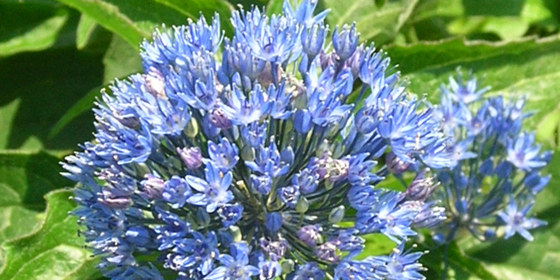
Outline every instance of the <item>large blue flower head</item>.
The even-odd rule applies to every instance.
[[[406,194],[375,187],[390,172],[399,174],[424,164],[433,168],[454,166],[457,162],[437,152],[445,150],[446,140],[429,104],[408,95],[388,60],[371,46],[358,45],[359,37],[354,26],[337,27],[331,35],[323,22],[326,12],[314,15],[316,1],[304,0],[296,7],[285,1],[283,14],[268,17],[258,8],[233,12],[232,21],[235,31],[232,38],[224,38],[216,17],[209,25],[204,19],[157,33],[152,42],[145,41],[142,46],[144,72],[115,83],[97,103],[95,140],[84,144],[83,151],[67,158],[67,176],[80,183],[74,195],[79,207],[75,212],[84,228],[83,235],[101,261],[103,272],[113,279],[160,279],[164,277],[187,279],[337,279],[353,279],[352,272],[365,268],[359,279],[383,279],[395,269],[391,259],[353,260],[364,248],[363,234],[380,233],[388,236],[402,247],[406,238],[415,235],[415,228],[436,226],[444,217],[443,212],[426,199],[432,191],[431,181],[418,179]],[[407,260],[406,269],[411,276],[421,269],[416,257]],[[513,153],[525,146],[524,142],[511,147]],[[362,100],[360,109],[351,100]]]
[[[542,174],[541,169],[548,164],[551,158],[551,152],[540,152],[540,145],[535,143],[535,133],[522,131],[522,121],[531,114],[523,112],[524,99],[514,99],[508,100],[501,96],[483,97],[488,88],[480,89],[475,77],[463,83],[460,71],[457,80],[451,78],[449,88],[442,87],[443,94],[441,106],[437,113],[441,118],[445,130],[454,137],[453,143],[446,148],[449,156],[458,160],[457,165],[450,169],[441,169],[436,172],[437,178],[444,187],[439,188],[431,199],[439,199],[444,202],[449,218],[443,225],[442,241],[451,241],[458,229],[467,229],[479,240],[491,240],[502,235],[508,238],[517,233],[529,240],[534,239],[527,230],[547,224],[529,216],[536,196],[549,182],[551,176]]]

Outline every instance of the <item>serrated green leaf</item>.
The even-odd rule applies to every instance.
[[[42,197],[50,191],[60,188],[68,186],[70,182],[59,175],[62,170],[58,163],[59,159],[45,153],[29,153],[14,151],[10,152],[0,152],[0,201],[0,243],[31,233],[39,224],[41,220],[39,216],[40,211],[44,210],[45,203]]]
[[[7,194],[9,187],[11,195],[7,195],[0,200],[0,205],[3,206],[18,204],[30,209],[39,210],[44,210],[45,203],[42,197],[47,193],[58,188],[69,187],[70,181],[59,175],[62,169],[59,164],[59,159],[53,156],[43,152],[34,153],[19,151],[2,151],[0,154],[0,183],[4,188],[2,194]]]
[[[229,10],[228,5],[219,0],[213,0],[209,3],[199,0],[195,1],[169,0],[137,0],[133,1],[123,0],[56,0],[76,9],[96,20],[97,23],[120,36],[133,46],[137,48],[143,39],[151,37],[152,33],[155,29],[163,24],[170,25],[179,25],[186,24],[188,17],[198,18],[198,13],[201,12],[205,15],[213,13],[214,9],[219,13],[224,13]],[[222,15],[222,20],[227,20],[229,17],[229,11],[226,15]],[[222,22],[227,31],[227,21]]]
[[[76,218],[67,214],[76,206],[74,202],[67,198],[72,194],[68,191],[54,191],[45,196],[48,204],[44,223],[36,233],[6,243],[2,246],[5,256],[5,262],[0,274],[0,279],[9,280],[33,280],[37,279],[62,280],[85,279],[97,273],[95,267],[96,263],[90,256],[90,252],[83,248],[83,239],[77,236],[78,226],[76,222]]]
[[[0,3],[0,57],[9,56],[18,53],[28,51],[37,51],[49,48],[55,44],[62,29],[69,17],[69,13],[68,9],[49,2],[29,3],[26,1],[18,2],[4,2]]]
[[[356,23],[356,29],[360,32],[361,40],[373,40],[378,46],[386,43],[395,38],[398,32],[409,18],[419,0],[410,0],[390,1],[381,8],[377,8],[372,0],[341,1],[333,0],[325,0],[324,3],[325,8],[330,8],[331,12],[327,17],[327,22],[331,27],[347,24]]]
[[[510,97],[518,97],[525,96],[527,100],[527,110],[538,110],[535,116],[526,121],[527,128],[534,128],[542,118],[556,107],[560,98],[560,85],[557,81],[560,76],[560,37],[552,37],[541,40],[530,39],[503,44],[495,44],[483,42],[465,42],[460,39],[454,39],[433,43],[423,43],[407,46],[393,46],[386,50],[394,63],[399,65],[400,71],[411,80],[410,91],[419,94],[425,94],[434,99],[438,98],[437,90],[440,85],[448,81],[449,76],[455,76],[457,67],[461,66],[465,70],[471,69],[478,77],[482,78],[483,84],[493,87],[487,95],[502,95]]]

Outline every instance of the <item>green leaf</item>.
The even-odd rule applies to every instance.
[[[78,52],[74,49],[51,49],[46,51],[22,54],[0,59],[0,115],[0,149],[13,149],[22,148],[36,150],[41,148],[63,150],[75,149],[77,143],[90,139],[93,128],[93,115],[85,115],[73,122],[55,138],[47,138],[51,128],[69,108],[73,104],[94,87],[102,83],[103,67],[101,60],[102,54]]]
[[[49,133],[49,138],[54,138],[69,124],[84,113],[91,111],[95,100],[101,95],[100,91],[105,88],[117,78],[123,79],[132,74],[142,71],[141,59],[136,49],[127,43],[119,36],[113,35],[112,41],[103,58],[103,63],[105,67],[103,83],[103,86],[98,86],[91,90],[84,96],[69,108],[52,127]]]
[[[551,0],[527,0],[521,12],[521,17],[531,23],[535,23],[550,20],[553,16],[553,12],[546,5],[555,5],[552,3],[558,3],[557,1]]]
[[[233,29],[230,23],[230,17],[233,7],[230,3],[224,0],[156,0],[154,1],[172,8],[182,13],[192,19],[198,19],[201,13],[207,20],[212,18],[215,13],[219,14],[222,29],[229,35],[233,34]]]
[[[28,51],[37,51],[49,48],[55,44],[60,33],[69,18],[69,13],[68,9],[49,2],[39,2],[20,1],[16,2],[4,2],[0,3],[0,57],[9,56],[18,53]]]
[[[58,163],[60,159],[44,152],[33,153],[20,151],[2,151],[0,154],[0,183],[3,187],[3,194],[7,194],[0,198],[1,206],[20,205],[33,210],[44,210],[45,205],[42,197],[50,191],[60,188],[69,187],[70,181],[58,174],[63,170]]]
[[[374,0],[374,2],[377,8],[382,8],[387,2],[387,0]]]
[[[52,127],[49,133],[48,138],[52,139],[58,135],[64,128],[74,120],[83,114],[91,110],[95,101],[101,94],[101,90],[107,86],[107,85],[96,87],[90,91],[84,96],[70,107],[64,114]]]
[[[45,207],[45,203],[42,197],[51,190],[68,186],[70,182],[58,174],[63,170],[58,163],[59,159],[45,153],[27,153],[15,151],[11,152],[0,152],[0,201],[0,243],[28,234],[36,228],[41,220],[39,214]]]
[[[369,234],[362,236],[365,240],[365,247],[361,254],[356,257],[356,259],[363,259],[369,256],[375,256],[386,255],[390,254],[393,249],[397,246],[394,241],[393,241],[383,234],[377,233],[373,234]]]
[[[484,266],[481,262],[466,255],[456,243],[452,241],[447,248],[443,246],[428,249],[429,252],[423,256],[420,260],[428,269],[427,275],[428,279],[477,279],[492,280],[499,279]],[[448,266],[446,269],[446,276],[442,277],[444,271],[443,264],[447,261]]]
[[[482,84],[493,87],[487,94],[492,95],[504,95],[508,97],[518,97],[525,96],[527,100],[527,110],[538,110],[535,116],[526,121],[527,128],[536,128],[540,120],[547,114],[555,109],[560,99],[560,85],[557,81],[560,76],[560,36],[540,40],[530,39],[503,44],[495,44],[483,42],[465,42],[460,39],[455,39],[438,42],[423,43],[406,46],[392,46],[386,50],[393,63],[399,65],[400,71],[410,79],[411,83],[409,89],[413,92],[419,94],[427,94],[430,99],[435,100],[439,97],[438,88],[442,83],[447,83],[449,76],[455,76],[457,67],[461,67],[466,70],[471,69],[478,77],[482,78]]]
[[[530,23],[519,17],[462,17],[453,21],[448,25],[448,29],[451,34],[462,35],[468,35],[472,33],[492,33],[497,35],[504,40],[511,40],[521,38],[528,30],[530,26]]]
[[[282,13],[283,6],[284,0],[270,0],[267,5],[266,8],[266,13],[269,17],[270,16],[274,14],[278,14]],[[292,4],[294,3],[289,3]]]
[[[125,77],[131,74],[140,72],[142,69],[142,63],[140,55],[136,49],[125,42],[121,37],[114,35],[110,45],[103,58],[103,63],[105,67],[103,84],[107,84],[115,80],[116,78]]]
[[[520,14],[523,8],[525,0],[463,0],[462,2],[465,9],[465,14],[471,16],[482,16],[486,15],[497,16],[516,16]]]
[[[448,33],[475,38],[489,38],[495,40],[499,39],[494,34],[505,40],[512,40],[532,33],[539,34],[534,24],[545,26],[552,26],[556,25],[552,10],[559,10],[552,5],[557,5],[555,0],[481,0],[423,0],[413,14],[411,21],[415,26],[419,38],[434,40],[449,37]],[[434,38],[434,33],[440,36]]]
[[[45,197],[48,204],[45,220],[40,229],[33,234],[3,244],[5,255],[5,262],[0,274],[0,279],[9,280],[37,280],[41,279],[58,280],[86,279],[97,273],[95,260],[90,257],[90,252],[83,248],[83,239],[77,235],[78,229],[76,218],[67,214],[76,206],[74,202],[68,199],[72,192],[66,191],[55,191],[50,193]]]
[[[541,140],[545,146],[554,148],[555,149],[560,149],[560,134],[559,136],[560,128],[560,102],[557,107],[552,111],[546,114],[539,123],[539,124],[536,130],[536,134],[537,138]]]
[[[199,11],[204,15],[212,14],[215,9],[219,13],[228,13],[221,15],[222,23],[227,31],[228,25],[227,20],[229,17],[229,6],[221,0],[204,1],[202,0],[191,1],[173,0],[137,0],[133,1],[125,0],[56,0],[72,7],[93,18],[98,24],[119,35],[134,47],[138,47],[143,39],[151,37],[153,31],[162,24],[171,25],[179,25],[186,24],[186,17],[198,18]]]
[[[421,41],[435,41],[450,37],[450,35],[447,29],[449,22],[464,14],[464,9],[460,0],[422,0],[414,11],[409,22],[411,27],[415,32],[417,38]]]
[[[357,30],[360,32],[361,40],[373,40],[377,45],[381,45],[394,39],[400,29],[407,21],[419,0],[410,0],[390,1],[380,9],[376,7],[374,1],[370,0],[343,1],[333,0],[324,0],[325,8],[330,8],[331,12],[327,17],[328,24],[333,27],[355,22]]]
[[[464,14],[464,8],[462,4],[462,0],[424,0],[419,3],[417,7],[413,13],[412,18],[413,22],[416,22],[436,17],[447,17],[451,18],[461,16]]]
[[[77,33],[76,40],[76,44],[78,49],[82,49],[85,48],[89,41],[90,41],[93,34],[97,26],[97,25],[94,19],[89,16],[85,14],[82,14],[80,18],[80,19],[76,33]]]

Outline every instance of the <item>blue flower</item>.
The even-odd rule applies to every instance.
[[[249,94],[250,98],[247,100],[243,91],[239,88],[234,86],[230,93],[228,94],[232,96],[228,99],[228,104],[222,106],[225,114],[234,124],[248,124],[257,121],[264,116],[270,113],[273,104],[268,100],[266,100],[266,94],[258,83]]]
[[[404,251],[404,243],[402,243],[388,256],[371,257],[372,261],[380,265],[384,266],[385,270],[387,273],[383,279],[394,280],[422,280],[426,278],[420,273],[426,269],[418,261],[424,253],[420,252],[409,253],[409,251]]]
[[[368,259],[361,261],[344,261],[339,264],[335,269],[334,280],[371,280],[384,279],[385,274],[384,267],[377,264]]]
[[[439,169],[434,172],[443,187],[436,189],[429,199],[433,203],[443,202],[448,217],[437,231],[444,236],[444,242],[450,242],[459,228],[465,228],[474,236],[483,241],[499,237],[498,233],[505,229],[505,239],[517,232],[528,240],[533,240],[528,231],[545,223],[533,218],[526,218],[536,196],[549,181],[550,176],[541,175],[541,169],[550,162],[550,152],[540,152],[540,145],[535,144],[534,133],[522,131],[522,121],[530,115],[523,112],[524,99],[506,101],[501,96],[485,98],[483,95],[487,88],[478,89],[478,82],[475,77],[463,83],[460,73],[457,80],[450,78],[450,90],[442,86],[444,96],[438,117],[454,116],[446,131],[454,136],[443,153],[457,162],[451,169]],[[432,218],[427,218],[422,223],[429,222]],[[518,211],[518,205],[522,210]]]
[[[223,35],[218,18],[208,21],[203,18],[185,25],[156,31],[153,40],[143,42],[141,49],[144,72],[111,85],[112,94],[103,93],[95,108],[95,139],[80,146],[82,150],[67,158],[65,176],[80,183],[74,194],[79,206],[74,212],[83,228],[81,232],[94,255],[98,256],[103,274],[115,279],[159,278],[163,275],[185,279],[290,279],[294,280],[329,279],[379,279],[388,273],[373,262],[355,260],[365,247],[364,234],[382,233],[399,244],[423,227],[435,227],[442,219],[442,208],[430,199],[435,187],[432,181],[418,179],[408,191],[399,192],[378,187],[392,171],[402,179],[425,168],[448,168],[458,165],[456,161],[471,160],[468,147],[446,137],[435,109],[425,100],[411,97],[390,66],[388,58],[370,45],[360,44],[356,26],[337,27],[332,34],[323,22],[328,11],[316,13],[317,0],[304,0],[296,7],[286,0],[281,14],[269,16],[257,8],[232,12],[234,35],[229,38]],[[535,193],[548,181],[536,177],[533,169],[525,183]],[[495,169],[507,177],[515,165],[499,156]],[[548,160],[545,155],[533,157],[530,162]],[[517,121],[510,118],[509,127],[518,128]],[[486,127],[498,127],[499,123],[489,122]],[[497,102],[491,107],[502,108],[504,104]],[[504,181],[502,188],[512,187]]]
[[[236,224],[242,217],[243,209],[244,211],[243,206],[239,204],[236,204],[230,205],[227,204],[218,209],[218,213],[222,219],[222,222],[225,227],[228,227]]]
[[[298,267],[297,271],[291,275],[292,276],[287,279],[294,280],[317,280],[324,279],[325,275],[325,273],[320,269],[316,263],[307,263],[304,265],[300,265],[302,266]]]
[[[520,234],[524,238],[529,241],[533,241],[533,237],[528,230],[541,226],[548,224],[543,221],[539,220],[535,218],[528,218],[526,217],[534,204],[532,203],[527,204],[523,209],[519,210],[516,202],[514,198],[510,196],[509,202],[505,211],[498,212],[498,216],[505,225],[505,229],[506,233],[505,236],[506,239],[512,236],[516,233]]]
[[[467,104],[474,102],[480,99],[484,93],[488,91],[490,87],[479,88],[479,81],[469,73],[468,81],[463,84],[463,78],[461,73],[458,68],[457,80],[451,76],[449,78],[449,87],[442,86],[441,91],[449,97],[458,102],[458,103]]]
[[[201,179],[201,178],[189,175],[185,178],[188,185],[200,193],[195,193],[186,200],[191,204],[201,206],[205,206],[207,211],[210,213],[214,212],[218,207],[230,201],[234,198],[232,192],[228,190],[232,182],[232,174],[228,172],[229,173],[224,174],[211,164],[208,164],[205,173],[205,180]]]
[[[507,148],[507,160],[518,168],[527,171],[540,168],[547,164],[546,159],[538,157],[540,148],[540,146],[532,146],[534,139],[534,134],[528,134],[522,133],[516,141],[511,143]]]
[[[178,208],[183,206],[186,202],[189,197],[191,197],[191,190],[187,185],[184,179],[178,177],[178,176],[174,176],[165,183],[163,188],[162,197],[165,201],[169,202],[173,208]]]
[[[248,257],[249,249],[246,243],[235,243],[231,245],[231,255],[226,254],[222,254],[219,258],[220,263],[222,263],[222,266],[216,268],[208,275],[203,279],[210,280],[250,280],[251,276],[258,275],[259,271],[257,267],[248,264],[250,259]]]
[[[235,165],[239,159],[237,146],[231,144],[227,138],[223,138],[221,142],[218,145],[211,141],[208,142],[208,152],[211,160],[206,160],[206,164],[211,163],[216,167],[224,171],[228,171],[232,169]]]
[[[217,237],[213,232],[209,232],[206,236],[196,231],[192,231],[190,234],[193,238],[177,240],[174,244],[173,253],[169,255],[166,265],[173,269],[180,270],[187,270],[193,268],[204,275],[208,275],[214,267],[214,259],[218,258],[219,252],[217,249]]]

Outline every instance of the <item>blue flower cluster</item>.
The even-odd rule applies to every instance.
[[[82,150],[65,159],[66,176],[80,183],[74,193],[78,208],[74,212],[83,228],[81,232],[94,254],[100,258],[100,269],[110,279],[287,279],[296,280],[342,279],[425,279],[420,273],[424,268],[417,261],[423,253],[404,249],[405,241],[420,228],[432,228],[445,219],[444,209],[427,200],[432,186],[427,186],[422,171],[407,192],[388,191],[375,186],[390,172],[401,174],[412,166],[426,166],[436,169],[458,165],[445,152],[447,140],[432,107],[424,100],[408,96],[397,72],[389,68],[389,59],[369,45],[358,45],[359,38],[354,26],[335,28],[331,35],[323,21],[328,12],[313,14],[318,1],[304,0],[296,7],[285,1],[282,14],[269,17],[258,9],[234,11],[231,20],[235,31],[232,38],[224,38],[217,15],[210,24],[203,19],[156,33],[153,40],[142,44],[143,73],[115,82],[96,104],[95,139],[82,145]],[[389,256],[357,258],[364,248],[363,234],[381,233],[395,241],[396,247]],[[539,164],[540,158],[522,162],[531,165]],[[522,143],[511,147],[513,153],[524,147]]]
[[[457,79],[450,77],[448,86],[442,86],[442,101],[437,113],[447,134],[453,135],[453,143],[446,149],[449,156],[457,160],[457,164],[450,169],[438,169],[435,175],[444,188],[437,188],[431,199],[438,199],[444,202],[448,218],[443,224],[443,232],[437,235],[437,240],[444,242],[451,241],[459,229],[467,229],[473,236],[482,241],[493,240],[502,235],[507,239],[517,233],[529,241],[534,240],[528,230],[547,224],[545,222],[529,216],[530,210],[534,204],[535,197],[550,181],[550,175],[541,175],[541,171],[550,161],[552,153],[548,151],[540,152],[540,145],[534,143],[535,134],[522,131],[522,121],[532,114],[523,112],[524,99],[506,99],[502,96],[483,97],[489,88],[481,88],[477,79],[471,76],[464,82],[460,70]]]

